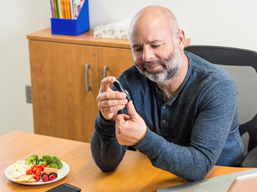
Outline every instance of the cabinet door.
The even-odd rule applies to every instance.
[[[122,73],[124,71],[130,67],[134,64],[133,61],[131,49],[119,48],[114,48],[100,47],[99,50],[99,84],[104,77],[104,68],[107,67],[107,76],[112,76],[119,77]]]
[[[97,104],[95,99],[98,93],[97,76],[98,78],[98,56],[92,53],[97,53],[97,47],[60,43],[37,41],[30,40],[29,43],[31,71],[32,91],[33,114],[34,120],[34,129],[35,133],[52,136],[76,140],[89,142],[94,129],[94,121],[98,111]],[[86,82],[85,67],[86,63],[90,65],[88,72],[89,76],[90,91],[86,92]]]

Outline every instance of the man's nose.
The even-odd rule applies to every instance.
[[[152,50],[149,48],[144,48],[143,53],[143,60],[146,61],[150,61],[154,59],[154,54],[153,50]]]

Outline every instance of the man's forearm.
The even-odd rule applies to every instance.
[[[91,150],[93,158],[98,167],[104,172],[113,171],[119,164],[122,160],[126,150],[123,146],[121,146],[118,144],[116,139],[111,140],[107,141],[102,141],[101,136],[96,132],[93,133],[91,144]]]
[[[103,171],[106,172],[114,170],[119,164],[122,160],[126,150],[126,147],[124,146],[119,145],[115,136],[115,129],[112,124],[113,123],[106,123],[99,115],[96,120],[95,127],[95,131],[92,137],[91,142],[91,150],[93,158],[98,167]],[[106,131],[101,131],[103,130],[108,130]]]
[[[162,137],[156,134],[149,129],[146,134],[144,139],[138,145],[134,146],[137,149],[148,157],[153,165],[154,166],[170,172],[176,175],[189,180],[202,180],[214,164],[214,162],[209,162],[204,154],[191,147],[186,147],[177,145],[173,143],[169,142]]]

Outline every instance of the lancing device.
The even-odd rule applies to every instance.
[[[131,98],[127,92],[126,92],[121,84],[117,79],[116,82],[115,80],[113,84],[117,90],[126,94],[126,98],[128,101],[128,103],[131,99]]]

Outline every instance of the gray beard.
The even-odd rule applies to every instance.
[[[164,83],[164,82],[173,78],[177,75],[181,67],[183,61],[183,57],[178,50],[179,49],[175,49],[174,53],[170,53],[167,58],[163,61],[158,60],[156,61],[144,62],[140,67],[139,65],[135,63],[135,65],[141,74],[145,75],[147,78],[156,83]],[[162,66],[163,68],[163,70],[162,71],[158,71],[152,72],[147,71],[147,66],[150,66],[156,64],[156,63]]]

